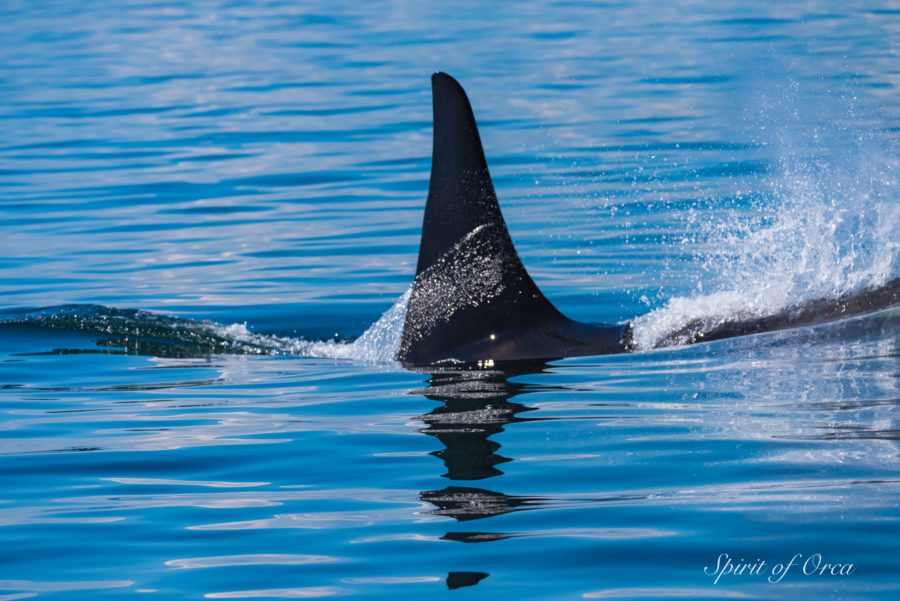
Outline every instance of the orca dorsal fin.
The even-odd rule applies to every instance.
[[[465,92],[457,81],[445,73],[435,73],[432,78],[434,119],[433,150],[430,186],[424,217],[416,277],[409,300],[398,359],[406,363],[423,364],[454,358],[468,360],[474,354],[489,359],[493,341],[502,341],[506,333],[522,331],[535,326],[566,319],[544,296],[525,269],[515,249],[498,204],[472,110]]]
[[[491,224],[506,233],[506,226],[497,201],[471,105],[463,88],[455,79],[444,73],[438,72],[432,75],[433,107],[433,147],[430,183],[423,224],[417,269],[417,275],[429,267],[479,225]]]

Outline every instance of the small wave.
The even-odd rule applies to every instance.
[[[192,357],[210,354],[240,354],[283,355],[354,360],[369,363],[392,363],[399,348],[409,294],[408,290],[402,297],[358,338],[352,342],[311,340],[254,333],[244,324],[221,325],[211,321],[197,321],[148,311],[81,304],[50,307],[33,310],[11,311],[0,314],[0,325],[29,327],[99,334],[103,337],[95,341],[98,345],[115,351],[166,357]],[[60,348],[57,352],[72,352]]]

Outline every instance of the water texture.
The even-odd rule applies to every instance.
[[[900,9],[888,3],[781,3],[752,7],[730,2],[512,3],[7,2],[0,7],[0,538],[0,599],[270,599],[322,597],[516,599],[640,598],[897,599],[900,465],[898,461],[898,308],[828,324],[684,347],[654,348],[689,322],[765,316],[795,303],[880,286],[900,276],[900,208],[897,170],[900,129]],[[431,155],[430,72],[440,69],[457,77],[469,91],[501,205],[524,264],[550,299],[573,319],[634,322],[640,353],[569,360],[514,370],[405,370],[393,362],[415,263]],[[736,562],[767,562],[762,574],[713,575],[724,552]],[[803,574],[820,553],[822,563],[854,564],[852,575]],[[779,581],[769,582],[773,567],[803,556]]]

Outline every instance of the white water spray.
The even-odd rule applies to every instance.
[[[409,297],[411,292],[411,287],[375,322],[358,338],[352,342],[318,341],[255,334],[249,331],[244,323],[217,327],[217,333],[230,339],[267,349],[274,353],[289,354],[308,357],[346,359],[369,363],[391,363],[396,361],[396,356],[400,345]]]
[[[697,258],[698,268],[710,273],[712,282],[692,296],[672,298],[665,306],[635,319],[635,343],[640,350],[684,342],[692,332],[708,331],[728,321],[765,317],[812,300],[832,298],[883,285],[900,275],[900,194],[896,175],[897,159],[872,140],[871,134],[854,139],[831,132],[829,137],[814,129],[810,140],[827,147],[826,159],[792,149],[781,152],[777,174],[766,185],[765,201],[742,211],[733,211],[726,223],[709,224],[702,233],[707,242],[705,256]],[[790,138],[790,132],[781,134],[780,139]],[[682,338],[672,337],[677,332],[685,334]]]

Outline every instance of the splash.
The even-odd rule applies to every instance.
[[[287,353],[301,356],[325,358],[346,359],[369,363],[396,363],[396,357],[400,344],[411,289],[408,289],[394,305],[389,309],[358,338],[352,342],[346,343],[331,341],[311,341],[282,338],[275,338],[281,351]]]
[[[730,211],[727,221],[708,225],[702,234],[707,242],[705,252],[695,260],[697,270],[710,274],[711,284],[699,285],[694,296],[672,298],[664,306],[635,319],[634,341],[640,350],[683,343],[699,333],[710,331],[728,322],[767,317],[814,300],[834,299],[868,289],[884,286],[900,274],[900,205],[896,180],[897,159],[870,133],[853,138],[846,131],[813,129],[807,140],[815,148],[799,149],[794,141],[802,133],[787,127],[779,137],[781,150],[773,177],[763,185],[761,200],[744,209]]]
[[[213,326],[216,333],[221,337],[255,348],[267,348],[270,354],[282,354],[318,358],[346,359],[367,363],[392,363],[396,361],[396,355],[399,348],[411,289],[409,289],[375,322],[359,337],[350,343],[331,340],[319,341],[252,333],[245,324],[234,324],[227,326]]]

